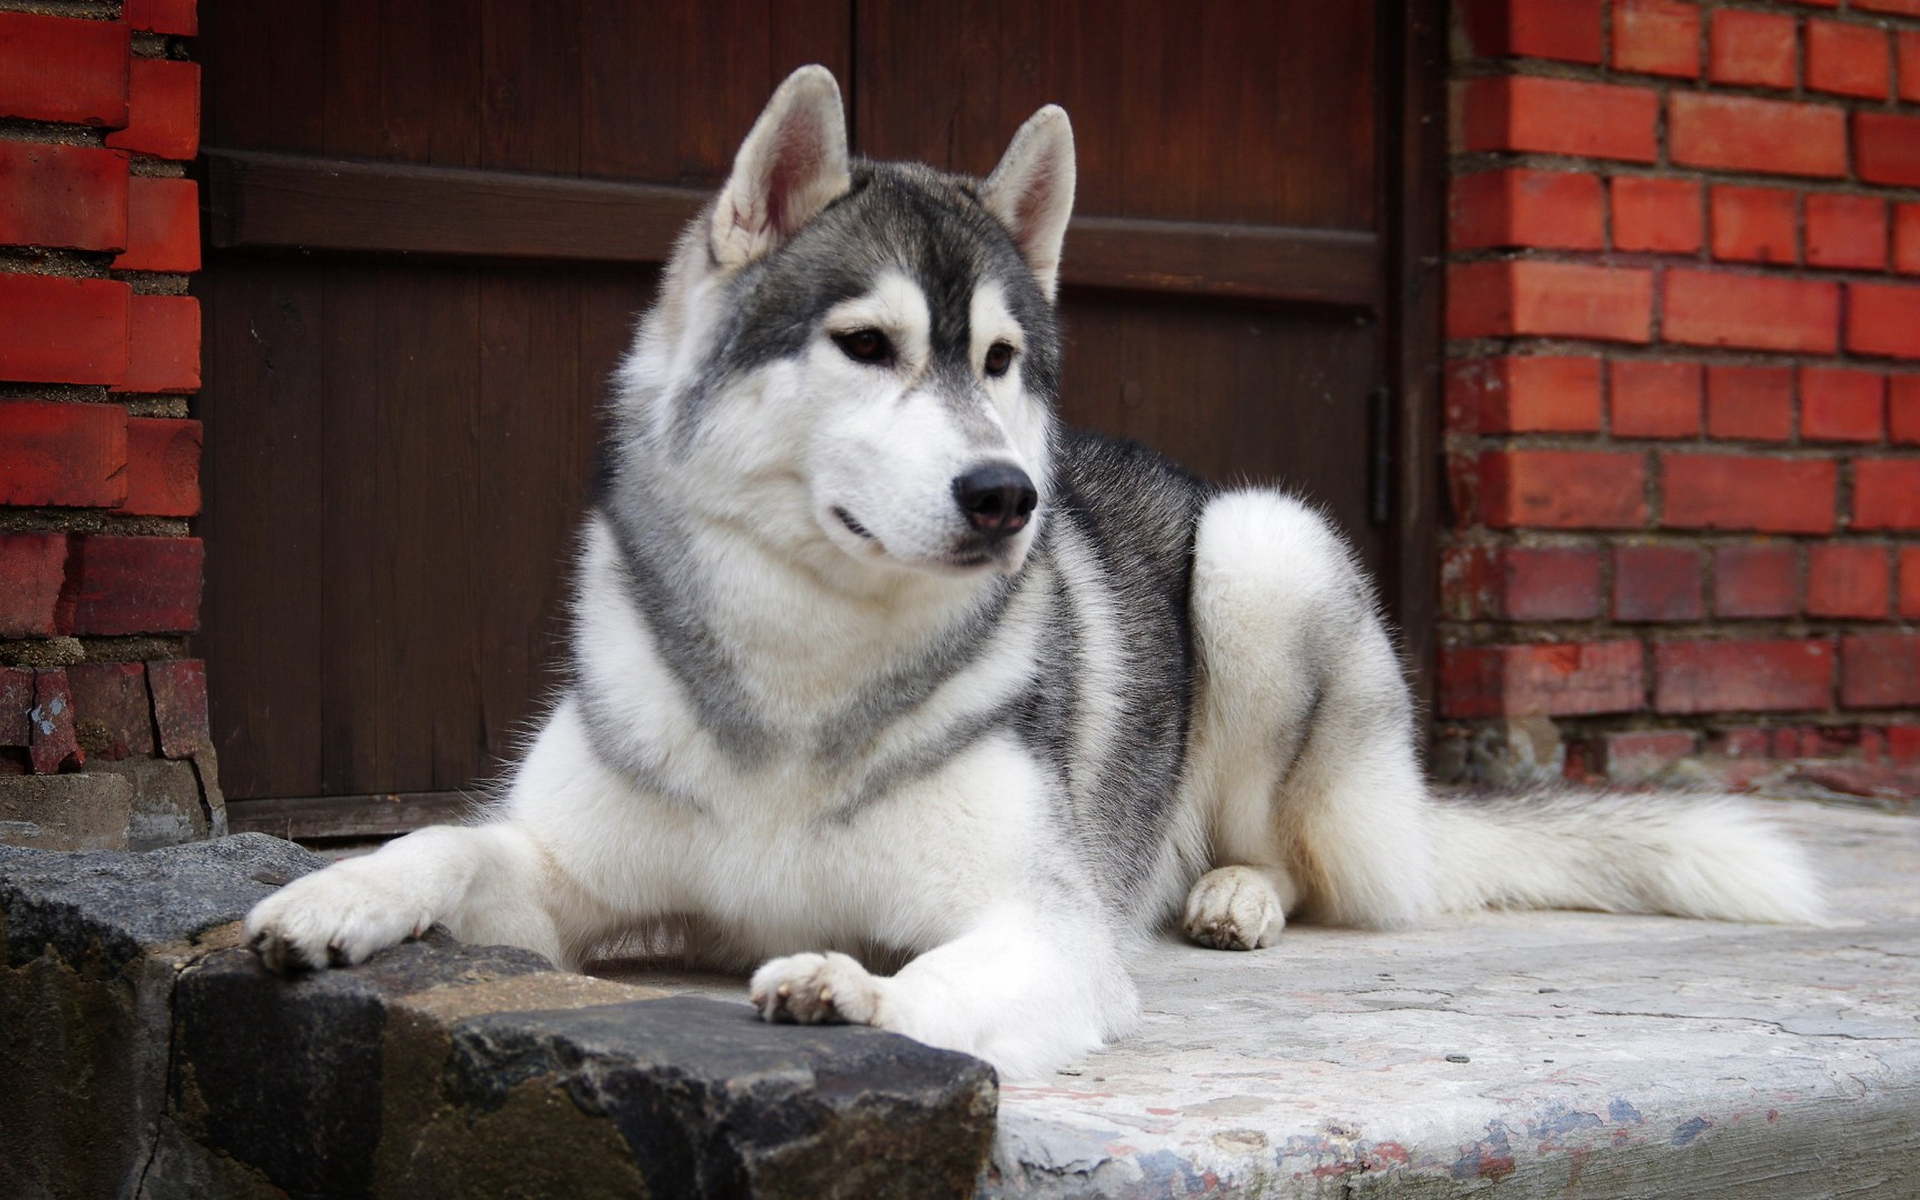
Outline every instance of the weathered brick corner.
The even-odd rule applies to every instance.
[[[971,1195],[987,1163],[998,1093],[986,1064],[871,1029],[768,1027],[744,1005],[682,997],[562,972],[526,950],[461,945],[437,933],[381,954],[362,966],[286,980],[270,975],[238,940],[237,917],[273,888],[322,864],[318,857],[265,835],[244,835],[138,854],[0,849],[0,1062],[0,1154],[20,1195],[145,1197],[594,1195],[855,1197]]]
[[[204,720],[204,680],[184,656],[199,619],[204,550],[190,523],[200,512],[201,425],[190,417],[188,396],[200,387],[200,310],[187,281],[201,267],[198,183],[186,173],[199,148],[199,68],[184,56],[197,22],[193,0],[129,0],[118,5],[67,6],[71,15],[0,11],[0,338],[0,844],[69,848],[143,848],[225,833],[224,806]]]

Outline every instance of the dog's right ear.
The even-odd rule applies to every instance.
[[[820,65],[800,67],[780,85],[738,151],[731,176],[721,192],[713,214],[710,242],[714,258],[729,270],[746,265],[777,248],[850,187],[845,121],[839,89],[832,74]]]

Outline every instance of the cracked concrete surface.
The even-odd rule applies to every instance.
[[[981,1195],[1006,1198],[1563,1196],[1597,1198],[1736,1196],[1751,1200],[1920,1196],[1920,819],[1802,803],[1781,806],[1782,822],[1811,848],[1832,890],[1828,928],[1776,927],[1581,913],[1488,913],[1446,918],[1409,933],[1372,933],[1290,926],[1268,950],[1220,953],[1167,940],[1136,966],[1147,1015],[1134,1035],[1042,1085],[1003,1086],[993,1167]],[[694,990],[734,995],[709,979]]]

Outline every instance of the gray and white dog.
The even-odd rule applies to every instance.
[[[603,494],[586,521],[578,567],[571,682],[488,815],[470,826],[429,828],[287,886],[249,914],[251,941],[275,968],[351,963],[440,921],[462,939],[528,946],[569,967],[631,931],[678,922],[704,957],[753,963],[751,999],[768,1020],[863,1022],[983,1056],[1010,1077],[1037,1076],[1125,1032],[1138,1009],[1127,956],[1170,921],[1205,946],[1248,951],[1273,944],[1289,915],[1369,927],[1402,926],[1439,911],[1492,904],[1634,910],[1773,922],[1810,918],[1817,890],[1793,847],[1740,806],[1622,799],[1450,806],[1431,799],[1418,764],[1410,699],[1368,586],[1339,536],[1311,508],[1274,490],[1214,490],[1142,448],[1063,430],[1053,412],[1062,363],[1053,299],[1076,178],[1070,123],[1056,106],[1034,114],[986,180],[848,157],[839,88],[827,70],[808,66],[785,81],[749,134],[720,195],[684,236],[616,381]]]

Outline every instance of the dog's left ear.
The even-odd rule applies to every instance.
[[[838,84],[826,68],[812,64],[796,70],[779,87],[738,151],[732,173],[717,200],[712,219],[711,244],[714,256],[724,267],[737,268],[760,258],[786,242],[823,209],[851,188],[845,122]]]
[[[982,201],[1009,231],[1049,301],[1055,297],[1062,244],[1072,210],[1076,176],[1073,136],[1067,113],[1055,104],[1042,107],[1020,127],[998,165],[982,186]]]

